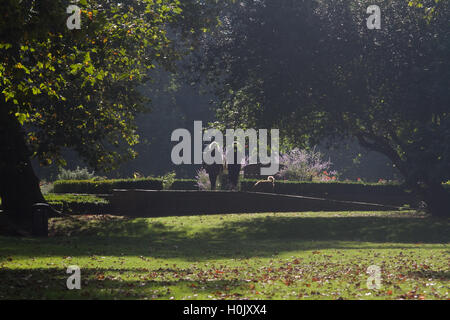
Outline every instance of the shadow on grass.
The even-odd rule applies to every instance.
[[[81,278],[81,290],[68,290],[66,283],[69,276],[64,268],[10,269],[5,268],[0,270],[0,299],[87,299],[91,298],[100,299],[137,299],[141,298],[158,299],[170,299],[175,289],[180,295],[192,296],[196,293],[219,295],[224,294],[230,298],[236,298],[240,296],[232,291],[242,289],[246,282],[238,280],[227,280],[219,279],[212,281],[204,281],[180,279],[173,279],[175,273],[170,270],[163,270],[151,271],[144,269],[119,269],[97,268],[93,269],[83,268]],[[178,272],[191,272],[188,270],[180,270]],[[128,275],[134,279],[127,279]],[[168,275],[171,279],[165,279]]]
[[[69,236],[56,236],[45,240],[31,239],[15,239],[0,237],[0,261],[7,259],[8,255],[31,256],[84,256],[88,255],[133,256],[143,256],[157,258],[182,258],[186,260],[204,260],[222,258],[235,258],[268,257],[283,251],[329,249],[368,249],[372,248],[385,249],[405,248],[405,244],[436,244],[436,248],[442,248],[441,244],[450,242],[450,224],[448,220],[437,220],[429,218],[409,217],[398,218],[392,217],[296,217],[267,215],[262,217],[258,216],[248,219],[225,221],[214,226],[194,229],[188,224],[169,225],[158,221],[151,221],[144,219],[113,219],[87,224],[75,224],[61,230]]]
[[[423,271],[412,272],[407,275],[411,278],[416,278],[431,279],[445,281],[449,281],[450,279],[450,272],[442,271],[422,270]]]
[[[450,225],[448,221],[420,218],[365,217],[287,217],[268,216],[237,222],[226,222],[219,228],[213,229],[203,236],[210,238],[262,239],[285,239],[313,241],[354,241],[412,243],[443,243],[450,241]]]

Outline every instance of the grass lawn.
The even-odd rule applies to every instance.
[[[436,220],[406,211],[402,212],[352,212],[290,213],[207,215],[200,216],[136,219],[108,216],[77,216],[75,220],[57,217],[51,220],[51,237],[43,239],[0,237],[0,299],[20,298],[43,299],[113,299],[390,299],[450,299],[450,220]],[[67,269],[69,265],[77,265],[81,268],[82,290],[66,289]],[[366,283],[369,276],[366,271],[371,264],[381,267],[381,289],[368,289]]]

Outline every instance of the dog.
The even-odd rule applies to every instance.
[[[268,180],[261,180],[257,181],[253,187],[252,187],[251,191],[256,192],[272,193],[274,192],[275,184],[275,178],[272,176],[270,176],[266,179]]]

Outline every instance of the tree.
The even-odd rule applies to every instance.
[[[368,1],[266,1],[244,1],[222,13],[222,26],[204,44],[205,59],[198,59],[196,63],[210,81],[215,81],[217,93],[221,100],[217,113],[227,126],[244,125],[268,128],[278,127],[283,140],[296,144],[317,144],[325,139],[336,142],[342,138],[355,137],[363,147],[385,154],[401,173],[410,187],[422,197],[434,216],[448,216],[450,209],[450,197],[441,183],[450,179],[450,72],[450,35],[448,31],[449,2],[420,1],[424,7],[433,7],[433,14],[424,18],[423,8],[414,7],[404,0],[378,2],[382,15],[382,29],[370,31],[366,25]]]
[[[147,0],[114,2],[105,0],[79,1],[82,15],[81,29],[69,30],[65,24],[69,15],[65,12],[71,1],[61,0],[23,1],[7,0],[2,3],[0,25],[0,75],[2,96],[0,110],[0,194],[3,208],[11,219],[25,228],[30,228],[31,205],[37,202],[44,202],[39,186],[39,182],[30,164],[30,157],[37,157],[44,165],[56,161],[64,165],[63,150],[70,149],[76,150],[91,167],[109,169],[135,155],[132,146],[138,142],[134,120],[136,114],[144,111],[143,98],[138,91],[139,85],[149,79],[151,70],[159,66],[173,73],[177,61],[188,52],[192,41],[202,32],[198,27],[207,25],[202,15],[193,15],[202,5],[195,0],[189,1],[168,0],[160,1]]]
[[[203,95],[194,87],[188,84],[184,84],[181,79],[177,79],[178,75],[163,74],[153,75],[152,82],[143,87],[143,94],[151,96],[150,108],[151,112],[138,116],[136,120],[140,142],[134,149],[138,154],[135,159],[126,162],[114,172],[123,176],[129,176],[136,171],[145,175],[161,175],[175,170],[177,177],[193,177],[198,166],[186,165],[174,165],[171,160],[171,150],[173,146],[168,139],[173,131],[178,128],[186,128],[191,131],[195,120],[200,120],[204,122],[213,121],[214,111],[210,110],[209,97]]]

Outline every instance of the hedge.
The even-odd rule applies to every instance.
[[[99,181],[89,180],[60,180],[55,182],[53,192],[56,193],[68,193],[91,194],[111,194],[113,189],[134,189],[157,190],[162,190],[163,188],[161,179],[153,178],[145,178],[143,179],[126,179],[104,180]],[[194,179],[176,179],[171,186],[169,190],[198,190],[197,181]]]
[[[197,181],[198,180],[192,179],[176,179],[173,183],[170,188],[170,190],[198,190]]]
[[[399,184],[386,184],[351,182],[319,182],[297,181],[275,181],[275,193],[323,197],[337,195],[360,195],[364,194],[398,196],[409,196],[411,193],[405,190],[404,186]],[[162,180],[157,178],[145,178],[141,179],[126,179],[104,180],[97,181],[93,180],[59,180],[54,183],[54,193],[102,194],[111,194],[113,189],[132,189],[159,190],[163,190]],[[169,190],[198,190],[197,181],[194,179],[176,179],[171,186]],[[241,191],[250,191],[257,179],[240,179]],[[450,184],[443,185],[450,190]]]
[[[406,193],[403,186],[398,184],[380,184],[370,183],[348,182],[320,182],[298,181],[276,181],[274,193],[316,196],[324,196],[342,194],[363,194],[371,193],[395,195],[403,195]],[[252,179],[243,179],[241,182],[241,191],[250,191],[256,182],[258,180]]]
[[[127,179],[95,180],[59,180],[54,183],[53,192],[56,193],[66,193],[89,194],[111,194],[113,189],[135,189],[158,190],[163,190],[162,180],[155,178],[143,178],[141,179]]]
[[[49,204],[57,210],[62,211],[65,213],[82,214],[102,214],[110,212],[110,205],[109,200],[104,198],[91,195],[67,194],[46,194],[44,197]]]

